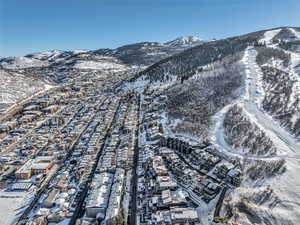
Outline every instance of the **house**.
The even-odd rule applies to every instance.
[[[220,186],[215,183],[211,182],[209,183],[204,187],[203,192],[204,190],[203,195],[203,199],[207,201],[209,201],[213,199],[219,192],[221,188],[220,187]]]
[[[29,190],[33,183],[29,182],[16,182],[18,183],[14,183],[10,186],[10,190],[26,191]]]
[[[178,187],[176,182],[172,181],[170,177],[168,176],[158,176],[156,179],[156,191],[160,192],[166,190],[173,190],[173,191],[177,189],[177,187]]]
[[[32,174],[31,168],[32,160],[29,160],[15,172],[15,177],[18,179],[30,179],[30,178]]]
[[[185,223],[183,224],[190,223],[195,223],[199,222],[199,220],[197,212],[195,209],[181,208],[172,208],[170,211],[170,216],[172,223],[172,224],[181,223]]]
[[[194,224],[199,223],[199,220],[197,212],[195,209],[185,208],[174,207],[169,210],[162,210],[152,214],[152,218],[148,222],[149,225],[156,225],[160,224],[159,225],[188,224]]]
[[[52,189],[46,198],[43,203],[43,207],[50,208],[51,208],[55,205],[55,201],[57,194],[58,196],[59,190],[57,189],[53,189],[53,191]]]
[[[30,225],[47,225],[48,223],[47,219],[45,218],[47,217],[39,216],[41,217],[36,217],[32,218],[32,219],[29,224]]]
[[[186,196],[181,192],[183,191],[179,191],[171,192],[169,189],[167,190],[162,191],[161,197],[158,200],[158,206],[157,204],[158,209],[162,210],[163,209],[168,209],[172,207],[186,207],[187,205]]]
[[[34,114],[26,114],[28,115],[23,115],[19,120],[18,122],[21,123],[27,123],[32,121],[38,117],[38,115]]]
[[[43,112],[46,113],[53,113],[59,110],[59,106],[57,105],[51,105],[47,107],[42,109]]]
[[[227,166],[224,164],[221,165],[217,167],[216,168],[213,172],[216,176],[222,179],[225,178],[229,170]]]
[[[233,169],[229,170],[229,171],[226,178],[227,180],[227,181],[236,186],[239,186],[241,182],[241,175],[242,175],[240,170],[236,169]]]
[[[37,104],[32,104],[30,105],[29,105],[23,108],[23,111],[33,111],[41,109],[39,108],[41,107]]]
[[[0,133],[8,133],[9,132],[10,128],[7,124],[0,124]]]
[[[53,158],[50,156],[39,156],[34,159],[34,162],[31,167],[32,173],[34,175],[42,173],[46,173],[50,170],[53,165]]]
[[[88,199],[86,205],[86,213],[87,217],[104,219],[105,218],[105,214],[108,207],[109,201],[110,192],[113,180],[113,174],[106,172],[104,172],[100,174],[96,174],[93,180],[91,191],[91,192],[88,197]]]

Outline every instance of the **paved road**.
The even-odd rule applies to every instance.
[[[139,104],[138,111],[138,126],[135,135],[136,137],[134,149],[134,157],[133,174],[132,183],[131,188],[132,186],[131,197],[131,204],[130,213],[129,224],[136,225],[137,223],[136,218],[137,220],[137,196],[138,178],[137,171],[139,156],[139,133],[140,129],[139,125],[140,121],[140,112],[141,98],[139,95],[139,99],[138,106]]]
[[[92,170],[89,176],[89,178],[85,184],[84,188],[79,198],[79,201],[74,212],[70,221],[68,225],[75,225],[78,218],[82,216],[84,212],[84,208],[83,206],[88,193],[89,188],[95,173],[99,160],[103,152],[106,145],[107,141],[109,138],[109,134],[111,133],[111,129],[113,125],[116,121],[116,118],[119,111],[120,105],[120,101],[115,111],[113,119],[108,129],[105,134],[103,143],[98,152],[96,158],[95,162],[94,162]]]
[[[223,202],[226,193],[228,188],[226,187],[228,186],[224,186],[222,190],[217,203],[215,209],[214,213],[214,217],[216,217],[220,216],[220,212]]]

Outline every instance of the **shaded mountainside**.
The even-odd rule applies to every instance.
[[[275,42],[288,41],[292,41],[297,39],[297,37],[294,32],[293,32],[288,28],[282,28],[280,32],[274,36],[273,41]]]
[[[294,52],[299,53],[300,53],[300,41],[298,40],[294,40],[296,41],[282,42],[280,43],[280,47],[283,49]]]
[[[226,64],[220,64],[218,70],[206,72],[207,76],[199,76],[181,83],[181,82],[169,88],[165,93],[168,98],[166,105],[166,109],[171,118],[178,119],[182,121],[174,128],[174,132],[179,133],[186,133],[203,138],[207,138],[212,123],[211,119],[214,114],[239,96],[240,92],[239,90],[243,84],[241,69],[237,63],[232,63],[224,68]]]
[[[283,71],[279,70],[275,68],[264,66],[266,67],[262,67],[263,74],[264,88],[266,93],[265,97],[263,101],[263,108],[269,113],[277,120],[280,121],[281,125],[292,131],[296,136],[300,136],[300,93],[293,93],[293,88],[296,81],[287,73]]]
[[[137,75],[132,81],[133,82],[142,77],[150,82],[163,81],[169,78],[167,76],[183,77],[184,79],[188,79],[188,77],[192,76],[203,69],[202,67],[206,66],[215,62],[219,61],[228,56],[231,56],[238,53],[242,51],[249,45],[254,44],[258,44],[258,40],[262,37],[264,33],[263,31],[260,31],[237,37],[231,38],[215,41],[211,41],[195,47],[190,48],[178,54],[165,59],[160,61],[149,67],[145,70]]]
[[[205,41],[199,39],[191,36],[181,37],[169,42],[163,44],[156,42],[144,42],[133,44],[126,45],[115,49],[100,49],[92,52],[101,55],[111,56],[116,58],[120,60],[126,64],[138,66],[148,66],[161,60],[168,57],[178,53],[188,48],[204,43]]]
[[[165,91],[168,98],[167,111],[172,118],[181,119],[182,124],[177,124],[178,131],[185,131],[190,130],[191,134],[197,134],[203,137],[204,133],[202,129],[212,122],[210,119],[215,113],[234,99],[240,96],[240,92],[236,90],[242,90],[245,82],[244,77],[237,68],[241,55],[248,46],[255,45],[258,52],[257,61],[260,66],[264,66],[275,63],[282,67],[288,67],[291,63],[291,56],[282,50],[268,47],[261,40],[265,39],[265,34],[277,31],[271,39],[271,43],[283,42],[287,43],[294,42],[297,37],[293,28],[278,28],[246,34],[241,36],[214,41],[204,43],[162,60],[150,66],[138,74],[124,85],[134,89],[152,89],[159,93]],[[275,115],[281,117],[271,109],[285,108],[284,111],[288,111],[295,114],[292,118],[289,113],[284,113],[286,118],[282,120],[282,125],[287,126],[294,132],[298,133],[297,129],[298,125],[297,118],[298,112],[297,107],[298,101],[292,98],[295,94],[290,97],[286,96],[285,101],[281,101],[284,93],[288,94],[288,88],[284,91],[287,82],[291,79],[289,76],[276,78],[271,75],[269,79],[277,80],[272,84],[278,86],[276,89],[283,94],[276,94],[274,89],[268,95],[264,101],[264,109],[268,110]],[[264,81],[270,72],[266,74],[266,69],[264,69]],[[290,89],[292,86],[295,81],[291,81]],[[280,107],[283,103],[284,107]]]

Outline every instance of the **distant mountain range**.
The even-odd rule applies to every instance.
[[[33,67],[42,67],[55,66],[64,63],[71,65],[75,65],[77,60],[93,60],[97,61],[97,58],[113,57],[123,63],[128,65],[147,66],[164,58],[177,53],[185,49],[204,43],[205,41],[193,36],[185,36],[174,39],[176,40],[167,42],[163,44],[156,42],[146,42],[131,44],[119,47],[115,49],[101,49],[89,51],[82,50],[68,51],[55,50],[37,53],[29,54],[23,57],[9,57],[0,59],[0,65],[6,69],[21,69]]]
[[[40,89],[42,89],[46,86],[51,86],[68,81],[68,80],[88,71],[93,71],[115,73],[120,73],[132,70],[137,67],[143,68],[170,56],[178,53],[190,47],[206,42],[196,37],[187,36],[178,38],[172,41],[163,44],[156,42],[146,42],[127,45],[114,49],[101,49],[89,51],[83,50],[67,51],[55,50],[29,54],[21,57],[6,57],[0,58],[0,83],[2,90],[0,94],[0,102],[5,110],[4,105],[8,105],[34,93]],[[32,85],[32,81],[36,81],[37,86]]]

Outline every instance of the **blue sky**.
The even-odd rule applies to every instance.
[[[126,44],[144,41],[155,41],[164,42],[183,35],[194,35],[204,39],[221,38],[232,36],[262,29],[283,26],[300,26],[300,0],[21,0],[20,0],[0,0],[0,56],[20,55],[53,49],[69,50],[80,49],[95,49],[107,47],[112,48]]]

